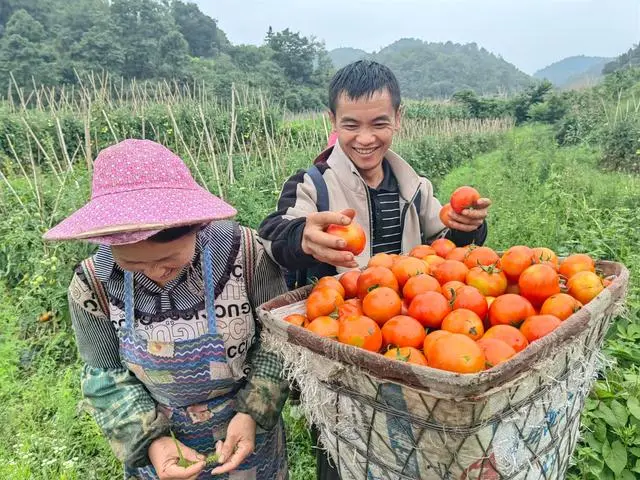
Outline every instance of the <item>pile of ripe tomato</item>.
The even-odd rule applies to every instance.
[[[553,250],[545,247],[513,246],[500,255],[492,247],[471,245],[459,248],[450,240],[441,238],[428,245],[417,246],[407,255],[377,254],[371,258],[366,268],[347,272],[337,277],[324,277],[318,280],[306,301],[306,314],[289,315],[285,320],[320,336],[382,354],[390,359],[460,373],[474,373],[491,368],[515,356],[533,342],[549,334],[571,315],[598,295],[611,282],[596,271],[594,259],[585,254],[570,255],[561,261]]]

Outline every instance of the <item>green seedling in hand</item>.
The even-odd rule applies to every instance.
[[[171,431],[171,435],[177,449],[179,458],[177,465],[183,468],[187,468],[192,465],[198,462],[196,462],[188,460],[184,457],[178,442],[173,432],[174,431]]]

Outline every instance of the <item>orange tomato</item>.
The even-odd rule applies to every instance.
[[[443,320],[440,329],[455,333],[463,334],[474,340],[480,339],[484,334],[484,327],[481,318],[473,311],[466,309],[457,309],[448,314]]]
[[[379,287],[367,294],[362,302],[362,310],[364,315],[376,321],[379,325],[383,325],[386,321],[395,316],[401,314],[402,306],[402,300],[396,291],[388,287]]]
[[[456,333],[441,337],[431,347],[428,358],[428,363],[431,367],[458,373],[475,373],[484,369],[486,361],[484,354],[476,342],[465,335]]]
[[[384,355],[385,357],[390,359],[414,364],[423,366],[427,366],[427,361],[422,352],[412,347],[403,347],[399,348],[393,348],[387,351]]]
[[[368,268],[376,266],[379,267],[384,267],[390,269],[392,268],[394,262],[394,258],[392,255],[385,253],[378,253],[371,257],[367,265]]]
[[[427,255],[421,260],[423,261],[427,264],[430,269],[430,273],[431,271],[432,273],[436,266],[437,266],[445,261],[446,260],[437,255]]]
[[[409,256],[421,259],[429,255],[436,255],[436,251],[432,247],[428,245],[420,245],[415,247],[410,251]]]
[[[319,279],[316,283],[313,289],[314,290],[325,287],[336,290],[344,299],[345,296],[345,291],[344,287],[340,281],[336,278],[331,276],[327,276]]]
[[[456,260],[464,263],[468,254],[469,254],[471,248],[469,245],[464,247],[457,247],[448,254],[446,258],[448,260]]]
[[[586,271],[595,272],[595,262],[589,255],[583,254],[574,254],[565,258],[561,263],[559,267],[559,273],[567,279],[569,279],[575,274],[581,271]]]
[[[353,299],[346,300],[344,304],[338,307],[338,319],[354,315],[363,315],[362,306],[362,301],[358,298],[351,298]]]
[[[345,273],[340,276],[339,280],[345,291],[344,298],[347,299],[353,298],[357,296],[357,281],[361,273],[359,270],[352,270]]]
[[[374,267],[369,267],[362,272],[358,279],[357,284],[358,296],[361,300],[372,290],[379,287],[388,287],[398,292],[400,291],[397,279],[391,270],[385,267],[373,266]]]
[[[434,343],[444,336],[451,335],[451,332],[443,330],[435,330],[426,335],[423,345],[423,352],[428,359],[430,349],[431,349]]]
[[[304,315],[300,314],[292,314],[285,317],[284,316],[284,321],[300,327],[303,327],[307,321],[306,317]]]
[[[580,271],[582,272],[575,273],[569,280],[567,284],[568,292],[569,294],[585,305],[595,298],[604,288],[602,280],[596,273],[588,271]]]
[[[450,228],[451,226],[450,214],[452,210],[450,203],[446,203],[448,204],[443,205],[439,213],[439,218],[441,221],[445,226]]]
[[[533,250],[529,247],[521,245],[514,246],[505,251],[501,258],[501,267],[504,274],[511,283],[517,283],[520,274],[527,268],[533,264],[532,255],[533,257]]]
[[[451,302],[453,298],[456,291],[460,288],[465,286],[464,282],[457,281],[453,281],[447,282],[443,284],[441,289],[443,294],[447,300]]]
[[[521,274],[518,283],[521,295],[529,300],[534,307],[538,308],[543,304],[546,299],[555,294],[560,293],[560,279],[558,273],[550,264],[536,264],[529,267]]]
[[[549,314],[557,317],[561,320],[565,320],[582,307],[582,303],[570,295],[564,293],[560,293],[551,296],[544,302],[540,310],[540,315],[545,315]]]
[[[391,269],[398,281],[400,288],[402,288],[411,277],[421,274],[428,273],[428,270],[423,261],[414,257],[404,257],[396,262]]]
[[[327,227],[326,232],[332,235],[337,236],[344,240],[346,245],[342,250],[348,251],[356,255],[358,255],[364,251],[366,240],[366,236],[363,228],[359,224],[353,221],[348,225],[340,225],[332,224]]]
[[[424,274],[420,274],[412,277],[406,282],[403,288],[403,298],[410,303],[418,294],[430,291],[441,292],[441,288],[439,282],[432,276]]]
[[[391,345],[397,347],[410,347],[419,348],[423,346],[426,335],[424,327],[415,319],[409,316],[403,315],[399,315],[390,319],[383,325],[381,329],[383,340],[383,346]]]
[[[409,307],[409,315],[419,321],[424,327],[433,328],[439,328],[444,318],[451,310],[450,304],[442,294],[437,292],[426,292],[416,296],[411,303]]]
[[[465,309],[473,311],[480,319],[485,319],[488,313],[488,302],[484,295],[476,288],[472,286],[462,286],[455,291],[452,300],[452,307],[454,311],[460,309]]]
[[[454,260],[445,260],[435,267],[432,273],[441,285],[451,281],[458,281],[463,283],[466,281],[466,277],[469,270],[464,263]]]
[[[501,340],[509,345],[518,353],[528,346],[528,341],[522,332],[517,328],[510,325],[495,325],[488,329],[483,337],[483,338],[487,339],[491,338]]]
[[[311,321],[307,327],[307,329],[320,336],[332,339],[337,339],[339,330],[339,324],[338,320],[328,316],[320,316]]]
[[[481,247],[470,248],[469,252],[465,259],[464,263],[469,268],[473,268],[480,265],[487,266],[491,265],[500,266],[500,258],[494,250],[485,246],[479,246]]]
[[[381,329],[375,321],[368,317],[362,315],[360,316],[352,316],[344,318],[339,324],[338,339],[342,343],[355,346],[373,352],[377,352],[381,349],[382,343],[382,338]]]
[[[439,256],[445,258],[450,252],[456,248],[456,244],[452,241],[448,239],[444,238],[437,238],[431,245],[431,246]]]
[[[524,297],[514,294],[505,294],[496,298],[492,303],[489,309],[489,321],[492,326],[501,325],[509,325],[517,327],[528,317],[536,313],[530,302]]]
[[[560,319],[552,315],[535,315],[526,319],[521,326],[520,330],[530,343],[547,335],[557,328],[561,323]]]
[[[466,283],[478,289],[483,295],[496,297],[505,293],[508,284],[506,276],[502,271],[491,266],[478,266],[470,269],[466,277]]]
[[[516,351],[509,345],[503,341],[496,338],[489,338],[483,337],[476,342],[480,347],[485,355],[486,363],[486,368],[488,369],[506,361],[515,355],[516,355]]]
[[[474,188],[470,186],[461,186],[452,193],[450,200],[450,204],[452,208],[456,213],[461,214],[464,210],[473,208],[480,197],[479,192]]]
[[[532,249],[533,253],[532,260],[534,264],[547,264],[553,267],[557,272],[558,268],[558,258],[554,251],[546,247],[537,247]]]
[[[314,290],[309,296],[306,301],[307,317],[311,322],[317,317],[330,315],[336,311],[338,307],[344,303],[344,299],[336,290],[323,287]]]

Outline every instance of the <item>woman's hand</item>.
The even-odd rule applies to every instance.
[[[164,436],[157,439],[152,442],[148,450],[149,457],[157,473],[160,480],[195,480],[198,475],[205,466],[205,457],[178,441],[174,442],[173,438]],[[177,442],[184,458],[190,462],[196,462],[185,468],[185,467],[178,465],[180,458],[176,444]]]
[[[228,425],[226,438],[224,442],[219,441],[216,446],[216,451],[218,455],[218,461],[221,465],[212,470],[212,475],[216,475],[226,473],[235,470],[249,455],[253,453],[255,447],[256,423],[252,417],[244,413],[237,413]]]

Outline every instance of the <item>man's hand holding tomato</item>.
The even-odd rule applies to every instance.
[[[491,201],[487,198],[481,198],[479,193],[474,188],[467,186],[462,186],[455,190],[451,196],[450,202],[441,208],[440,217],[441,221],[448,227],[452,229],[466,232],[470,232],[475,230],[481,226],[487,216]]]
[[[362,229],[353,220],[356,212],[352,209],[346,209],[339,212],[319,212],[308,215],[302,237],[302,248],[305,254],[312,256],[320,262],[330,264],[337,267],[354,268],[359,267],[354,256],[358,254],[364,249],[366,238]]]

